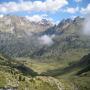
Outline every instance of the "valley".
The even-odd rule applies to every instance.
[[[41,20],[43,21],[39,23],[31,22],[24,17],[12,16],[5,16],[1,18],[0,19],[0,88],[5,87],[3,88],[15,87],[19,90],[90,90],[90,84],[89,86],[90,80],[90,41],[89,36],[82,34],[83,26],[83,25],[85,18],[77,17],[72,20],[73,19],[66,19],[61,21],[58,25],[54,25],[50,22],[46,20]]]

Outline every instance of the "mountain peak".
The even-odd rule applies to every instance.
[[[77,23],[85,19],[79,16],[75,17],[77,18],[73,18],[75,19],[72,21]]]
[[[1,30],[0,31],[2,32],[6,32],[13,33],[11,32],[15,33],[12,31],[14,31],[18,33],[19,31],[19,33],[22,32],[35,32],[33,33],[40,32],[45,31],[45,30],[53,25],[49,20],[43,19],[39,22],[33,22],[25,18],[26,17],[15,16],[11,15],[13,16],[7,15],[3,16],[5,17],[1,16],[3,18],[0,18],[0,22],[1,26],[0,25]]]
[[[52,26],[54,24],[52,22],[46,19],[41,19],[43,20],[39,21],[39,24],[44,25],[48,25]]]
[[[68,19],[64,19],[57,25],[60,26],[61,26],[72,23],[73,20],[69,18]]]

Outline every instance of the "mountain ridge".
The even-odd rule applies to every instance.
[[[78,49],[82,48],[84,51],[84,49],[88,49],[89,51],[90,43],[89,45],[90,40],[86,38],[88,37],[81,34],[83,28],[83,24],[85,19],[80,17],[77,17],[74,19],[73,20],[68,18],[68,19],[63,20],[57,25],[52,26],[51,23],[48,28],[47,23],[49,21],[46,21],[46,25],[45,26],[36,24],[34,23],[32,24],[28,21],[22,17],[14,16],[7,16],[6,21],[11,17],[14,25],[14,29],[13,27],[14,34],[12,33],[2,32],[5,28],[5,30],[10,30],[10,28],[6,28],[6,26],[8,27],[12,27],[12,24],[11,24],[4,26],[5,25],[1,22],[0,22],[2,25],[0,30],[2,30],[0,33],[1,41],[0,39],[1,44],[0,46],[0,50],[11,56],[20,57],[22,57],[24,55],[26,57],[37,57],[35,58],[41,57],[39,58],[43,57],[46,58],[51,57],[56,55],[58,57],[60,56],[60,52],[61,53],[67,52],[67,50],[75,50],[75,48],[79,48]],[[25,29],[28,27],[30,30],[30,32]],[[25,24],[23,27],[22,23],[26,23]],[[28,26],[32,25],[31,26],[31,28],[29,27]],[[40,30],[38,31],[38,29],[42,29]],[[35,31],[36,29],[38,32]],[[26,24],[28,24],[27,27]],[[3,18],[2,19],[3,21]],[[12,29],[11,30],[12,32]]]

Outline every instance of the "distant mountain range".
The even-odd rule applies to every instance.
[[[73,20],[71,19],[62,20],[58,25],[53,25],[51,22],[44,19],[37,23],[33,22],[31,22],[24,17],[14,16],[7,16],[9,15],[0,18],[0,51],[6,54],[7,55],[17,57],[30,57],[35,58],[40,57],[38,58],[45,57],[43,58],[56,57],[54,56],[58,57],[69,50],[73,51],[77,49],[80,50],[89,50],[90,48],[90,39],[86,38],[88,37],[81,34],[82,32],[84,20],[84,18],[77,17]]]
[[[38,32],[40,32],[45,30],[53,25],[51,22],[44,19],[41,21],[37,23],[38,22],[33,22],[28,20],[27,18],[23,17],[15,16],[11,16],[7,15],[7,16],[0,17],[0,31],[3,32],[16,33],[25,31],[23,32],[35,32],[33,33]]]

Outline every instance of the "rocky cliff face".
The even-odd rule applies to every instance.
[[[86,39],[88,37],[81,34],[82,32],[84,20],[84,18],[76,17],[74,20],[70,19],[63,20],[57,25],[52,26],[54,25],[51,22],[44,19],[37,23],[33,22],[31,22],[25,18],[24,17],[12,16],[5,16],[1,18],[0,19],[0,50],[5,53],[10,55],[11,56],[21,56],[42,57],[46,57],[59,56],[62,54],[60,53],[67,52],[68,50],[83,49],[88,49],[89,51],[90,45],[90,39]]]
[[[38,40],[39,42],[38,38],[38,34],[46,30],[53,25],[51,22],[44,19],[38,23],[34,22],[32,22],[28,20],[24,17],[14,16],[7,16],[9,15],[1,17],[0,18],[0,44],[1,42],[0,47],[0,49],[1,51],[9,54],[10,53],[14,52],[13,54],[15,55],[16,52],[16,57],[19,49],[20,50],[19,54],[23,52],[24,50],[24,54],[26,51],[26,53],[30,53],[31,52],[35,49],[35,51],[38,47],[39,49]]]
[[[57,57],[55,56],[61,57],[59,56],[66,52],[68,53],[69,50],[74,52],[76,49],[81,50],[79,51],[87,49],[88,51],[90,48],[90,40],[87,35],[84,35],[83,30],[83,24],[85,19],[80,17],[76,17],[74,20],[70,19],[62,20],[59,24],[52,27],[43,32],[42,35],[46,35],[44,34],[51,36],[53,35],[54,37],[53,39],[54,43],[51,47],[42,49],[37,52],[38,53],[40,53],[40,51],[42,52],[43,50],[43,55],[42,53],[41,57],[45,56],[44,57],[46,56],[47,57],[54,57],[52,56]],[[38,56],[37,54],[36,56]],[[35,53],[34,54],[35,56]]]
[[[8,16],[4,16],[0,18],[0,31],[3,32],[11,32],[9,33],[20,32],[24,31],[27,32],[35,32],[33,33],[37,32],[40,32],[45,31],[45,30],[53,25],[50,21],[44,20],[43,20],[38,23],[29,21],[29,20],[24,17],[14,16],[10,16],[6,15]]]

